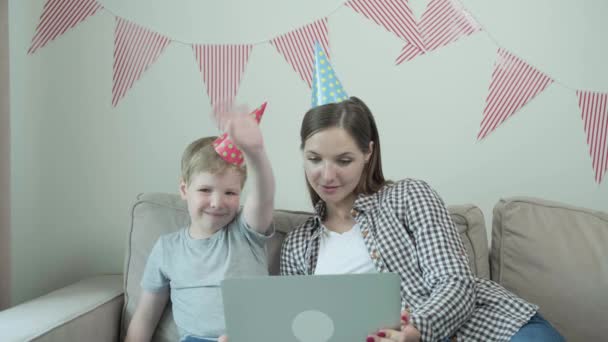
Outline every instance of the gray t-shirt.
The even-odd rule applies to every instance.
[[[268,275],[265,242],[274,234],[274,227],[265,235],[252,230],[244,220],[240,211],[233,221],[210,237],[203,239],[194,239],[190,236],[187,228],[159,237],[147,261],[141,283],[142,289],[153,292],[161,290],[169,286],[174,319],[182,339],[189,335],[205,338],[216,338],[225,333],[225,325],[220,283],[223,279],[235,277]]]

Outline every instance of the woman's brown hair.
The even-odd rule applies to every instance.
[[[372,113],[362,100],[355,97],[351,97],[345,101],[318,106],[311,109],[304,116],[301,127],[301,149],[303,149],[307,139],[318,132],[333,127],[343,128],[354,140],[360,150],[364,153],[369,152],[370,142],[373,142],[371,155],[363,170],[359,183],[355,189],[355,193],[373,194],[387,183],[382,171],[380,141],[376,124]],[[306,179],[309,193],[313,206],[321,199]]]

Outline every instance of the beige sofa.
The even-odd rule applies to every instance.
[[[493,213],[492,248],[488,250],[484,218],[480,209],[472,205],[451,206],[449,210],[465,244],[471,268],[478,276],[492,279],[521,296],[541,306],[541,313],[570,341],[608,341],[606,314],[608,310],[608,214],[537,199],[525,198],[510,198],[499,201]],[[184,204],[177,195],[152,193],[139,195],[132,209],[132,220],[127,241],[124,275],[103,275],[85,280],[7,310],[0,312],[0,341],[118,341],[123,337],[140,293],[139,282],[148,253],[159,235],[177,230],[189,222]],[[275,214],[275,226],[278,232],[268,247],[271,274],[277,274],[280,244],[286,233],[308,217],[309,213],[277,210]],[[175,341],[177,333],[169,307],[165,312],[154,337],[154,341]]]

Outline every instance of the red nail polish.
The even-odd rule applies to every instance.
[[[386,333],[382,332],[378,332],[376,335],[383,338],[386,337]]]
[[[402,315],[401,318],[403,321],[407,323],[408,321],[408,317],[406,315]]]
[[[374,338],[372,337],[367,337],[366,342],[374,342]]]

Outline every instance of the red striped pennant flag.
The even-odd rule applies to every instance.
[[[608,93],[602,93],[578,90],[577,94],[579,102],[579,108],[581,109],[585,132],[587,136],[587,143],[590,149],[590,155],[592,159],[592,165],[595,172],[595,179],[597,183],[601,182],[606,171],[608,171],[608,110],[607,106],[608,102]]]
[[[423,54],[426,49],[420,32],[412,11],[406,0],[350,0],[345,5],[358,12],[407,42],[407,49],[404,53],[412,58],[420,54]]]
[[[270,42],[307,84],[310,88],[312,83],[312,76],[314,57],[314,47],[316,42],[319,42],[329,57],[329,47],[327,23],[327,18],[322,19],[271,40]]]
[[[406,43],[406,44],[402,49],[399,55],[395,61],[395,64],[398,65],[402,63],[403,62],[411,60],[420,55],[423,55],[425,52],[414,45],[409,43]]]
[[[425,45],[429,51],[431,51],[455,41],[462,37],[470,35],[481,30],[481,26],[466,12],[460,3],[454,0],[432,0],[429,4],[421,19],[420,26],[424,39]]]
[[[494,130],[494,129],[546,88],[553,80],[533,67],[523,61],[505,50],[500,48],[489,88],[489,93],[486,99],[486,106],[484,110],[484,116],[480,125],[480,129],[477,138],[482,139]]]
[[[133,23],[127,21],[116,16],[116,22],[114,46],[114,53],[112,99],[113,106],[116,106],[126,93],[148,68],[156,61],[167,45],[171,42],[169,38]]]
[[[86,19],[88,17],[96,13],[102,6],[94,0],[47,0],[44,6],[43,11],[36,29],[36,33],[33,39],[27,54],[33,54],[37,49],[46,45],[49,41],[53,40]]]
[[[466,12],[460,3],[454,0],[432,0],[428,5],[419,24],[420,30],[423,38],[426,51],[432,51],[448,44],[454,42],[463,37],[468,36],[481,30],[481,26]],[[397,65],[405,61],[409,61],[421,53],[414,53],[416,49],[408,42],[399,55],[396,60]]]
[[[244,70],[251,52],[253,45],[192,45],[197,62],[207,88],[207,93],[210,98],[211,104],[214,112],[221,112],[229,109],[233,102],[238,90]]]

